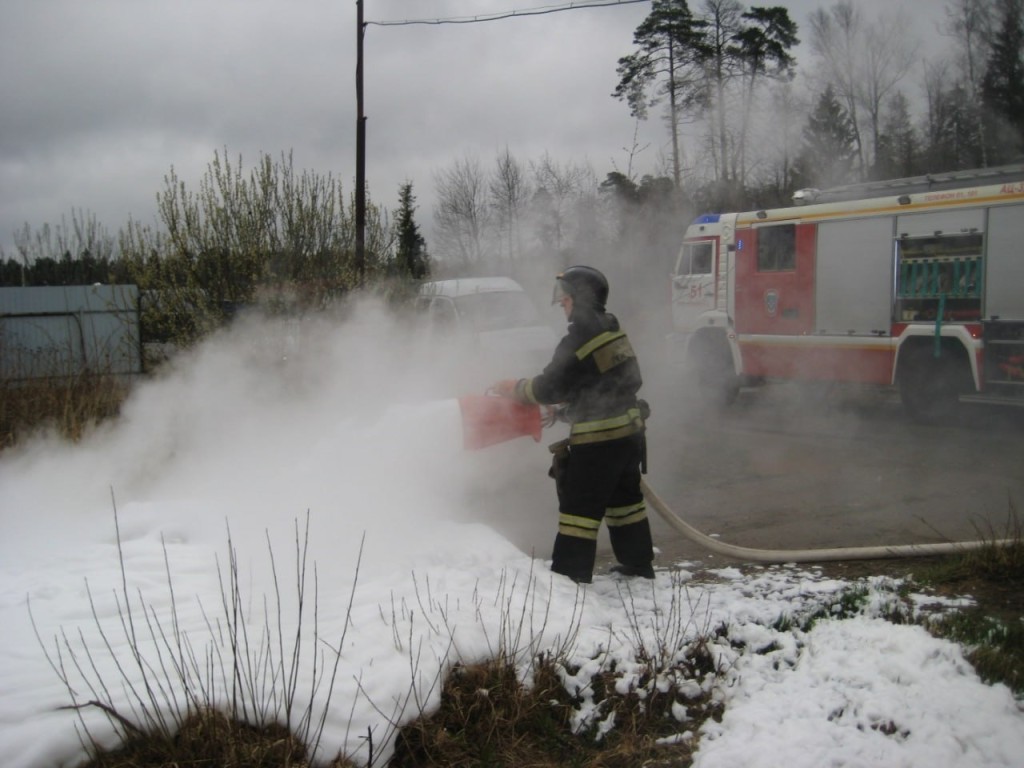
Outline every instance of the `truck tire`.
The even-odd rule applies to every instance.
[[[699,399],[704,405],[714,408],[721,408],[731,405],[737,398],[740,387],[740,380],[735,372],[730,350],[725,340],[709,336],[697,336],[691,343],[688,353],[688,357],[694,388]]]
[[[899,389],[902,405],[909,416],[917,422],[928,424],[948,423],[955,418],[959,410],[959,396],[967,391],[970,378],[966,360],[949,350],[943,350],[943,354],[936,358],[931,350],[921,348],[908,353],[906,359],[900,361]]]

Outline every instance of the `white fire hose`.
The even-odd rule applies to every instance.
[[[815,549],[777,550],[752,548],[734,545],[719,541],[701,532],[681,519],[643,479],[640,486],[648,502],[671,527],[692,541],[715,553],[742,561],[773,563],[784,563],[903,558],[955,554],[988,547],[1006,546],[1014,542],[1008,539],[886,546],[832,548]]]

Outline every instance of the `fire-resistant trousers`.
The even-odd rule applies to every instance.
[[[619,562],[628,567],[642,569],[649,566],[653,560],[652,538],[641,488],[641,466],[644,448],[644,435],[636,434],[616,440],[571,446],[569,456],[555,472],[559,501],[559,526],[552,557],[552,570],[581,582],[591,582],[595,559],[598,533],[603,518],[606,522],[614,555]]]

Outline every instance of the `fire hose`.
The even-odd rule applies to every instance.
[[[647,484],[646,480],[641,480],[641,487],[647,501],[668,525],[692,541],[712,552],[743,561],[771,563],[785,563],[904,558],[956,554],[989,547],[1002,547],[1014,542],[1010,539],[986,540],[883,546],[876,546],[806,549],[763,549],[740,546],[720,541],[703,533],[685,521]]]

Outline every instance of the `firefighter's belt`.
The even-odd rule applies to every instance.
[[[554,456],[559,457],[567,456],[570,442],[568,438],[549,444],[548,449]]]
[[[574,423],[571,428],[569,440],[570,445],[577,445],[615,440],[635,434],[644,430],[644,422],[639,408],[631,408],[626,413],[612,418]]]

